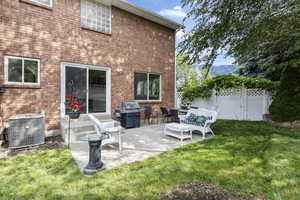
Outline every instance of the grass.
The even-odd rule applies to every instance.
[[[194,182],[205,182],[219,185],[232,192],[244,194],[253,194],[257,196],[263,195],[272,200],[300,199],[300,131],[275,127],[263,122],[219,121],[214,126],[215,132],[218,136],[203,142],[192,144],[176,150],[164,153],[141,162],[137,162],[110,170],[104,171],[92,177],[86,177],[81,174],[67,149],[46,151],[41,153],[4,159],[0,159],[0,199],[6,199],[108,199],[158,199],[160,193],[168,191],[179,185]]]

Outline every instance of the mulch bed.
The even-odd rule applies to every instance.
[[[45,144],[40,145],[36,146],[29,147],[17,149],[8,149],[8,144],[6,143],[2,144],[0,148],[0,158],[12,156],[21,155],[40,152],[46,150],[55,149],[59,149],[64,147],[65,145],[63,138],[60,136],[51,136],[46,138],[45,139]]]
[[[226,191],[222,188],[218,186],[212,184],[200,183],[193,183],[191,184],[184,185],[176,188],[171,192],[164,194],[162,194],[160,199],[163,200],[265,200],[265,198],[249,196],[234,195]]]

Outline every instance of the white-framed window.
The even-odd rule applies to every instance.
[[[4,60],[5,66],[4,65],[5,71],[5,82],[6,84],[27,85],[39,85],[40,83],[40,61],[39,59],[35,59],[19,57],[9,56],[5,56],[5,62]]]
[[[29,0],[35,3],[39,4],[52,8],[53,2],[53,0]]]
[[[134,96],[135,100],[140,100],[155,101],[159,101],[161,98],[161,75],[157,74],[149,73],[145,73],[135,72],[134,75]]]
[[[111,33],[111,6],[110,6],[103,4],[96,0],[81,0],[81,26],[87,28],[98,31],[107,33]]]

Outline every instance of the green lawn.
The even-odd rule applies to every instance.
[[[81,199],[158,199],[161,192],[169,191],[178,185],[197,181],[217,184],[232,192],[259,195],[263,194],[270,199],[300,199],[300,131],[274,127],[263,122],[219,121],[213,126],[217,137],[156,156],[141,162],[138,162],[108,171],[103,171],[92,177],[83,176],[79,171],[68,150],[53,150],[35,154],[0,160],[0,199],[6,199]]]

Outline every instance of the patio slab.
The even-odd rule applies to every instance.
[[[203,140],[202,134],[193,134],[193,140],[186,140],[182,142],[175,138],[169,136],[165,136],[163,132],[164,127],[163,123],[158,125],[144,126],[145,127],[124,130],[124,134],[122,134],[122,149],[121,153],[118,149],[118,144],[112,139],[105,141],[102,148],[102,160],[105,164],[105,169],[110,169],[126,164],[137,161],[140,161],[150,157],[182,146],[188,144],[196,142]],[[70,146],[71,151],[72,155],[81,171],[82,171],[88,162],[88,154],[89,150],[87,142],[77,141],[71,141]]]

